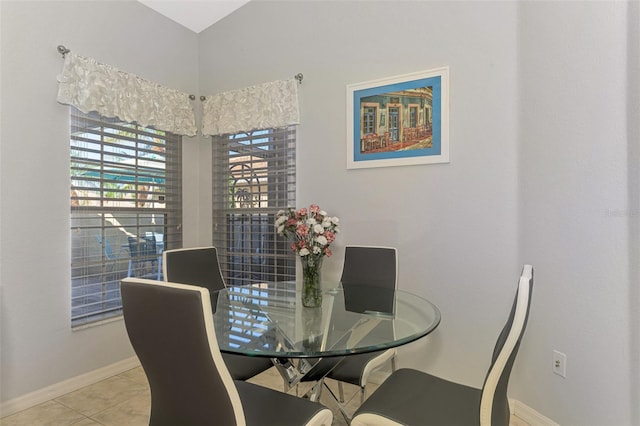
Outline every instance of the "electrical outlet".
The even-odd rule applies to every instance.
[[[566,356],[564,353],[554,350],[553,353],[553,362],[552,369],[553,373],[557,374],[566,379]]]

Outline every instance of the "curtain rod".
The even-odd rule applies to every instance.
[[[63,45],[58,45],[57,48],[58,53],[62,54],[62,58],[65,58],[66,54],[70,53],[71,51]],[[294,76],[294,78],[299,82],[297,83],[302,84],[303,77],[303,73],[299,73]],[[190,93],[189,98],[190,100],[194,100],[196,99],[195,95],[191,94]],[[199,96],[201,101],[205,101],[207,97],[203,96]]]

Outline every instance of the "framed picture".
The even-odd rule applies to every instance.
[[[347,169],[441,163],[449,163],[449,67],[435,69],[355,84],[347,85]]]

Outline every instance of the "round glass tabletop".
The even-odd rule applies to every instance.
[[[370,286],[353,285],[324,289],[321,308],[307,308],[302,306],[300,292],[295,282],[279,282],[227,288],[211,295],[214,309],[214,321],[218,343],[222,352],[276,358],[310,358],[340,356],[376,351],[400,346],[416,340],[432,332],[440,323],[440,313],[437,307],[427,300],[411,293],[400,290],[393,290]]]

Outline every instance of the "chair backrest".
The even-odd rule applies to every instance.
[[[125,326],[133,347],[140,361],[149,382],[152,396],[150,426],[198,424],[245,424],[245,418],[239,395],[220,353],[216,338],[208,290],[202,287],[134,278],[125,278],[121,287]]]
[[[133,258],[140,256],[140,252],[139,248],[140,244],[140,241],[138,237],[130,236],[128,236],[128,241],[130,256]]]
[[[368,312],[391,315],[394,313],[394,291],[397,285],[397,249],[388,247],[362,246],[346,246],[341,282],[344,294],[345,308],[349,311],[361,313]]]
[[[395,289],[397,282],[397,249],[389,247],[367,246],[356,246],[353,245],[345,247],[345,253],[344,262],[341,280],[343,287],[352,284],[384,287],[392,289]]]
[[[97,236],[98,243],[102,245],[103,247],[104,252],[105,256],[108,260],[112,260],[116,259],[116,257],[115,253],[111,244],[107,238],[103,239],[101,235]]]
[[[207,288],[212,292],[220,290],[225,288],[225,284],[218,261],[217,250],[215,247],[201,247],[197,248],[188,248],[163,251],[163,271],[165,281],[195,285]]]
[[[492,357],[492,362],[483,386],[480,407],[480,425],[509,425],[510,415],[507,396],[507,390],[509,378],[528,319],[533,287],[533,269],[531,265],[525,265],[522,272],[513,304],[509,317],[497,340]]]
[[[150,257],[154,257],[157,255],[157,251],[156,238],[153,234],[148,235],[148,234],[140,238],[140,242],[139,251],[140,256]]]

